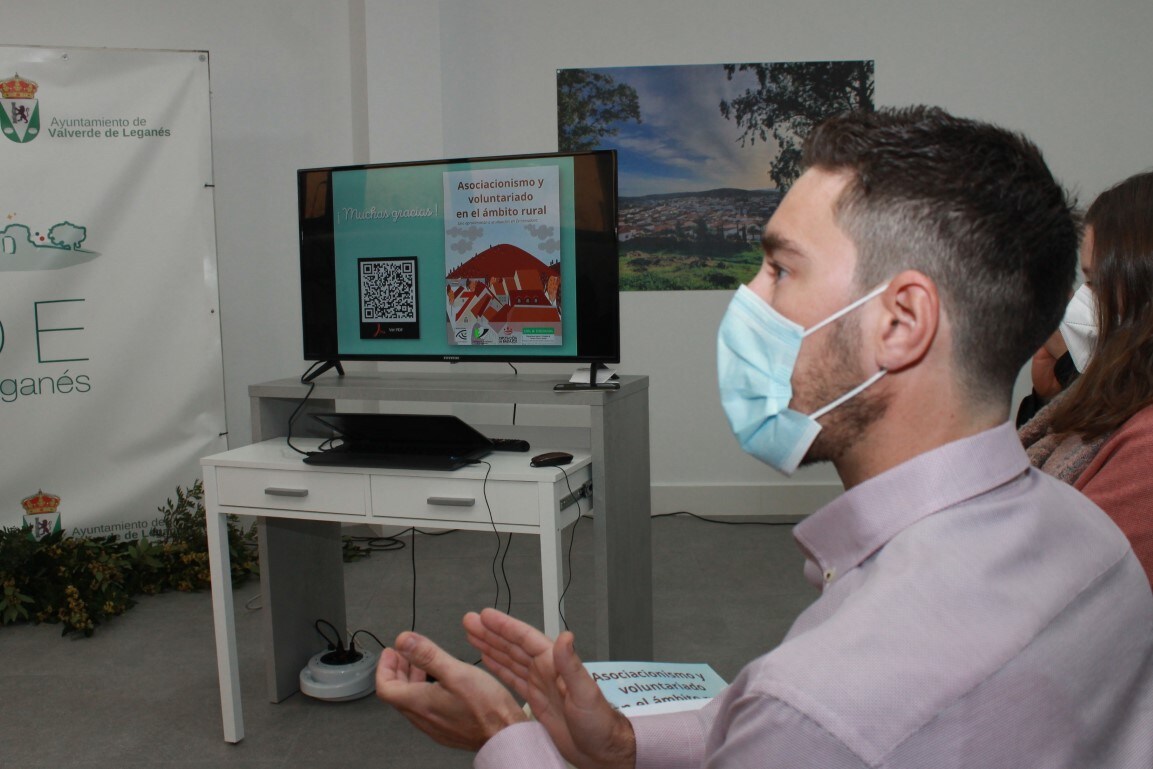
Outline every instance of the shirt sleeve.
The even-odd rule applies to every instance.
[[[703,765],[705,738],[708,723],[712,721],[714,702],[704,709],[666,714],[634,717],[630,719],[633,727],[636,744],[636,769],[697,769]]]
[[[866,763],[826,730],[791,705],[773,697],[755,693],[740,693],[740,685],[732,687],[702,710],[632,718],[637,748],[636,769],[763,769],[770,768],[791,769],[866,769]]]
[[[697,711],[631,718],[637,742],[637,769],[697,769],[701,767],[704,747],[704,725]],[[506,727],[486,743],[474,759],[474,769],[564,769],[569,766],[552,742],[545,729],[539,722],[531,721]]]
[[[867,764],[831,733],[791,704],[749,684],[748,677],[744,674],[706,706],[698,710],[632,718],[637,749],[636,769],[822,769],[866,769]]]
[[[474,769],[565,769],[567,764],[553,743],[544,727],[537,721],[528,721],[506,727],[489,740],[477,754],[474,760]]]
[[[700,766],[710,769],[845,769],[868,769],[869,765],[822,726],[788,703],[769,696],[754,694],[730,700],[705,744],[705,757]]]

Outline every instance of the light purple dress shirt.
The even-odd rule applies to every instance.
[[[794,535],[807,557],[806,576],[823,590],[818,600],[799,617],[780,646],[750,663],[721,695],[701,711],[636,718],[637,768],[717,767],[982,769],[1153,768],[1153,593],[1125,537],[1100,510],[1073,488],[1031,468],[1012,425],[1007,424],[923,454],[854,488],[798,525]],[[540,725],[529,722],[502,731],[476,756],[479,769],[565,766]]]

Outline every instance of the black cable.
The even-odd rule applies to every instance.
[[[651,518],[657,518],[677,516],[689,516],[705,522],[724,525],[751,525],[774,526],[794,526],[796,522],[786,521],[730,521],[707,518],[691,512],[685,511],[678,511],[676,512],[652,515]]]
[[[345,540],[355,543],[364,543],[367,545],[360,549],[366,552],[384,552],[403,549],[406,547],[405,543],[394,536],[380,537],[356,536],[347,536]]]
[[[511,610],[511,586],[504,566],[511,544],[512,532],[506,543],[501,539],[487,494],[487,481],[492,468],[488,462],[481,460],[477,464],[485,464],[487,468],[482,487],[482,493],[493,530],[497,535],[498,548],[493,560],[492,571],[497,592],[493,607],[499,609],[500,586],[503,579],[507,595],[506,614]],[[577,506],[577,516],[572,525],[566,555],[566,582],[558,601],[558,610],[564,629],[570,629],[563,608],[563,601],[572,585],[574,576],[572,560],[577,528],[583,518],[588,517],[581,512],[580,501],[584,496],[578,497],[571,486],[571,478],[563,467],[558,466],[565,478],[566,488]],[[410,629],[415,631],[417,602],[416,587],[417,575],[415,553],[415,535],[442,536],[457,533],[461,530],[426,531],[411,526],[407,531],[413,543],[409,548],[413,582],[412,591],[412,621]],[[656,514],[652,518],[687,516],[709,523],[733,525],[793,526],[795,522],[773,521],[727,521],[708,518],[688,511],[679,511],[670,513]],[[369,550],[388,551],[404,549],[407,545],[399,538],[403,533],[388,537],[349,537],[352,541],[369,542]],[[315,627],[328,644],[335,648],[340,648],[339,633],[331,623],[324,620],[317,620]],[[350,649],[357,634],[364,633],[373,638],[383,649],[387,646],[371,631],[360,629],[350,635]],[[334,643],[320,629],[321,622],[337,633],[338,641]],[[496,576],[498,560],[501,568],[501,577]],[[388,543],[380,547],[374,543]]]
[[[492,608],[498,609],[502,577],[506,593],[507,599],[506,607],[511,610],[511,587],[505,567],[505,562],[508,550],[511,546],[512,533],[510,531],[507,546],[505,546],[497,527],[491,505],[487,496],[487,483],[493,466],[485,460],[478,460],[477,463],[486,465],[486,472],[482,482],[482,493],[490,523],[497,540],[497,549],[494,555],[491,569],[494,579],[496,591]],[[500,576],[496,575],[498,562],[500,567]]]
[[[513,536],[513,532],[509,532],[504,554],[501,563],[501,570],[506,586],[506,605],[505,612],[511,614],[511,583],[509,582],[505,568],[505,563],[510,549]]]
[[[358,552],[366,553],[377,552],[385,552],[402,550],[408,547],[403,540],[399,538],[407,532],[412,531],[425,536],[436,537],[459,533],[459,529],[451,529],[440,531],[427,531],[410,527],[395,535],[374,537],[370,536],[345,536],[343,539],[357,548]]]
[[[305,404],[315,389],[315,381],[310,381],[309,378],[313,373],[323,362],[318,361],[310,366],[301,376],[300,380],[301,384],[307,384],[309,388],[307,392],[290,416],[288,420],[286,435],[286,442],[289,447],[298,453],[308,456],[309,452],[300,449],[292,443],[292,435],[294,423]]]
[[[373,633],[365,629],[359,629],[350,634],[350,646],[354,643],[357,635],[362,633],[369,636],[383,649],[388,647]]]
[[[461,530],[455,529],[450,529],[439,531],[427,531],[416,529],[417,533],[427,536],[442,536],[457,533]]]
[[[487,461],[479,460],[475,464],[485,464],[487,469],[482,484],[482,494],[493,530],[497,537],[497,551],[493,558],[492,572],[496,589],[496,596],[494,600],[494,608],[499,608],[500,580],[497,576],[498,559],[508,599],[507,606],[511,610],[511,588],[505,569],[505,558],[507,558],[508,547],[504,547],[502,558],[502,542],[487,494],[487,483],[492,467]],[[442,536],[456,532],[458,530],[449,530],[437,532],[419,530],[415,526],[408,529],[411,544],[409,545],[412,580],[411,601],[411,630],[415,633],[417,609],[417,576],[415,547],[416,533],[428,536]],[[385,550],[403,549],[404,543],[392,537],[360,539],[381,540],[396,542],[396,546],[390,546],[378,549]],[[511,532],[508,545],[511,546]]]
[[[513,406],[512,415],[512,425],[516,426],[516,419],[517,403],[514,401],[512,405]],[[514,376],[519,376],[519,372],[515,366],[510,362],[506,361],[510,367],[514,372]]]
[[[318,633],[328,644],[330,649],[343,651],[344,647],[341,639],[339,630],[329,621],[322,619],[317,619],[314,623],[314,627]],[[336,634],[337,640],[334,642],[326,636],[319,626],[323,623]]]
[[[411,604],[411,621],[410,630],[415,632],[417,599],[416,591],[417,575],[415,549],[415,534],[421,534],[427,536],[442,536],[460,531],[453,529],[436,532],[421,530],[415,527],[410,527],[396,535],[384,537],[345,537],[349,542],[367,542],[369,547],[361,549],[368,552],[383,552],[401,550],[407,547],[410,551],[410,559],[412,579]],[[403,540],[398,538],[405,535],[409,533],[412,544],[406,546]],[[370,632],[366,630],[361,632]]]
[[[412,578],[412,591],[411,624],[410,631],[415,632],[416,625],[417,589],[417,579],[415,550],[416,528],[412,526],[411,531],[410,559]]]
[[[577,517],[573,524],[566,556],[566,567],[567,573],[565,586],[558,600],[557,608],[565,630],[570,629],[563,611],[563,600],[568,591],[573,579],[572,552],[575,541],[576,530],[582,517],[580,506],[580,497],[576,496],[572,489],[568,473],[562,466],[557,465],[564,475],[566,486],[577,507]]]
[[[411,545],[409,546],[410,552],[410,559],[412,579],[411,604],[411,623],[410,630],[415,632],[416,626],[417,604],[417,576],[415,546],[416,534],[422,534],[428,536],[441,536],[455,532],[457,530],[449,530],[441,532],[428,532],[418,529],[414,526],[409,528]],[[389,549],[401,549],[405,545],[400,541],[400,548],[386,548]]]

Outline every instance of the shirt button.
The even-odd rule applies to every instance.
[[[830,568],[824,572],[824,581],[826,584],[832,582],[836,577],[836,572],[835,568]]]

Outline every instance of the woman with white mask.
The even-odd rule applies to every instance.
[[[1080,260],[1088,288],[1074,296],[1060,331],[1075,362],[1083,367],[1080,376],[1021,429],[1021,436],[1033,465],[1073,485],[1096,503],[1124,530],[1153,583],[1153,473],[1148,472],[1153,450],[1153,171],[1133,176],[1101,194],[1087,210]]]
[[[1074,293],[1067,306],[1059,328],[1033,357],[1031,367],[1032,392],[1022,400],[1017,411],[1016,423],[1019,428],[1035,416],[1046,404],[1074,382],[1087,365],[1097,338],[1096,302],[1090,285],[1084,282]]]

